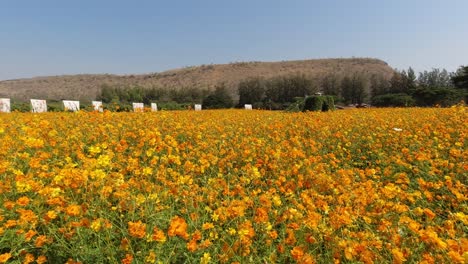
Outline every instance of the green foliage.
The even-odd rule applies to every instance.
[[[463,91],[456,89],[448,87],[430,87],[420,86],[411,93],[418,106],[433,106],[437,105],[444,106],[448,106],[456,104],[463,100],[464,95]]]
[[[305,100],[304,104],[303,111],[320,111],[322,110],[323,102],[322,98],[319,96],[308,96],[310,97],[306,97]]]
[[[217,86],[215,90],[206,97],[204,99],[202,104],[205,109],[216,109],[229,108],[233,107],[234,103],[226,88],[224,84],[221,84]]]
[[[170,102],[166,102],[158,103],[158,109],[163,110],[186,110],[191,108],[192,106],[192,104],[188,103],[179,103],[171,101]]]
[[[325,111],[336,110],[334,100],[334,96],[321,96],[323,101],[322,110],[323,111]]]
[[[116,100],[113,100],[113,101],[109,103],[103,104],[103,108],[106,110],[108,110],[114,112],[129,112],[133,111],[133,106],[129,103],[120,102]]]
[[[207,93],[207,90],[195,88],[191,88],[175,89],[169,90],[155,87],[151,88],[145,88],[137,86],[119,86],[101,85],[101,92],[97,99],[103,101],[103,103],[120,102],[128,103],[137,102],[142,102],[145,104],[149,104],[154,101],[163,102],[192,103],[200,103]]]
[[[430,71],[425,71],[419,74],[418,81],[419,86],[428,87],[453,87],[453,84],[449,73],[445,69],[441,70],[437,69],[433,69]]]
[[[335,110],[334,100],[333,96],[307,96],[304,101],[304,105],[302,111],[324,111]]]
[[[367,92],[368,88],[368,80],[364,73],[355,73],[351,76],[346,76],[342,79],[341,88],[341,93],[345,103],[358,104],[363,104],[368,94]]]
[[[338,96],[340,95],[341,85],[341,80],[339,76],[335,73],[332,73],[327,75],[322,79],[321,86],[321,90],[324,94]]]
[[[389,82],[388,88],[381,80],[371,79],[372,99],[372,104],[376,106],[396,106],[400,107],[407,106],[433,106],[437,105],[444,106],[448,106],[456,104],[466,98],[466,90],[458,89],[456,85],[457,76],[463,76],[463,70],[460,70],[456,75],[452,76],[445,69],[441,70],[437,69],[420,73],[418,79],[413,71],[410,67],[407,71],[396,71]]]
[[[11,111],[12,112],[31,112],[31,105],[30,103],[20,102],[11,102],[11,107],[10,105]]]
[[[237,106],[242,107],[246,104],[252,104],[260,102],[264,99],[265,93],[265,89],[266,85],[264,80],[260,78],[249,78],[239,83],[238,86],[239,102]]]
[[[295,102],[290,105],[286,108],[286,111],[291,112],[300,112],[304,109],[305,99],[301,97],[297,97]]]
[[[63,112],[65,110],[62,101],[53,100],[49,100],[48,102],[47,100],[47,111],[50,112]]]
[[[312,79],[309,78],[302,74],[297,74],[290,76],[285,76],[273,78],[267,81],[265,94],[267,100],[279,103],[287,103],[287,105],[293,102],[295,97],[303,97],[313,93],[317,92],[317,88],[314,83]]]
[[[468,66],[461,66],[457,71],[452,77],[452,82],[457,89],[464,95],[465,103],[468,103]]]
[[[468,66],[461,66],[457,71],[452,77],[452,81],[453,83],[457,88],[468,89]]]
[[[413,98],[410,95],[402,93],[393,94],[389,93],[389,94],[378,95],[373,97],[372,100],[372,104],[379,107],[404,107],[413,106],[415,102]]]

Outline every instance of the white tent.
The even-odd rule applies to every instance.
[[[103,112],[103,105],[101,101],[92,101],[92,104],[95,111]]]
[[[8,98],[0,98],[0,112],[6,113],[10,113],[11,109],[10,103],[10,99]]]
[[[143,112],[144,110],[144,103],[132,103],[134,112]]]
[[[75,112],[80,110],[80,103],[79,101],[63,100],[63,103],[65,111],[71,111]]]
[[[33,113],[38,113],[47,112],[47,105],[46,100],[31,99],[31,109]]]

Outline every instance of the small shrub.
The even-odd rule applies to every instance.
[[[322,110],[323,102],[322,98],[319,96],[308,96],[310,97],[306,97],[305,100],[304,104],[303,111],[320,111]]]
[[[302,111],[324,111],[335,110],[334,100],[333,96],[310,96],[305,98],[304,103],[304,107],[303,105]]]

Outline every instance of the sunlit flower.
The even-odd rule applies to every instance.
[[[187,226],[186,220],[178,216],[176,216],[172,218],[168,231],[168,235],[171,237],[178,236],[182,237],[180,238],[188,239]]]
[[[145,224],[140,221],[134,222],[130,221],[129,223],[128,221],[128,228],[129,234],[133,237],[140,238],[144,238],[146,234],[146,224]]]

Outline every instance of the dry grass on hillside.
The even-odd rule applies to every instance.
[[[98,75],[67,75],[14,80],[0,81],[0,97],[7,97],[19,100],[27,100],[31,98],[53,99],[57,100],[64,99],[93,100],[99,93],[101,85],[105,84],[126,86],[137,85],[144,87],[160,87],[170,89],[182,89],[187,87],[212,88],[220,82],[224,82],[232,95],[236,95],[236,87],[239,82],[250,77],[260,77],[269,78],[277,76],[296,74],[304,74],[316,80],[327,74],[334,73],[344,75],[356,72],[364,72],[370,74],[381,74],[389,78],[394,70],[383,61],[376,59],[353,58],[351,59],[328,59],[270,62],[244,62],[214,65],[207,65],[188,67],[158,73],[134,75],[112,75],[108,74]]]

